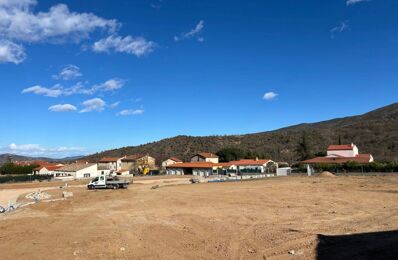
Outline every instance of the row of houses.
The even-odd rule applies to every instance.
[[[274,175],[278,176],[283,175],[287,175],[290,171],[289,167],[279,168],[279,164],[269,159],[245,159],[227,162],[219,162],[219,157],[215,154],[207,152],[194,154],[187,163],[175,157],[169,158],[162,162],[161,166],[165,173],[169,175],[192,175],[196,176],[209,177],[213,175],[229,175],[233,174],[240,175],[250,175],[257,174]],[[68,165],[39,162],[40,166],[34,169],[32,174],[39,175],[52,175],[56,178],[90,178],[102,175],[127,175],[135,173],[147,174],[151,170],[156,169],[155,159],[148,155],[138,154],[120,157],[105,157],[101,159],[96,163],[92,163],[81,161]],[[374,161],[372,154],[360,154],[358,147],[352,143],[351,144],[335,145],[329,145],[326,156],[322,157],[318,157],[303,161],[300,163],[311,167],[318,164],[342,164],[348,162],[369,163]]]
[[[166,168],[166,173],[169,175],[191,175],[205,177],[209,177],[213,175],[220,175],[237,174],[241,175],[248,174],[268,174],[275,175],[277,174],[278,164],[272,160],[264,159],[247,159],[220,163],[217,155],[210,153],[198,153],[191,157],[190,162],[184,162],[174,157],[170,158],[163,162],[162,166]]]
[[[33,174],[38,175],[51,175],[55,178],[64,179],[71,179],[90,178],[103,175],[127,175],[138,172],[145,174],[150,170],[156,168],[155,159],[148,155],[132,155],[121,157],[105,157],[99,160],[98,163],[91,163],[83,161],[78,161],[72,164],[65,165],[61,164],[44,163],[33,170]],[[175,157],[170,158],[162,162],[162,167],[167,175],[191,175],[207,177],[214,175],[239,174],[277,174],[278,164],[271,160],[257,159],[249,159],[220,163],[218,156],[212,153],[199,153],[192,156],[189,162],[185,162]]]
[[[51,175],[55,178],[64,179],[71,179],[90,178],[105,175],[129,175],[135,173],[141,173],[146,174],[152,169],[156,168],[154,158],[148,155],[136,154],[138,155],[134,155],[119,157],[106,157],[102,158],[96,163],[91,163],[84,161],[77,161],[74,163],[65,165],[61,164],[53,164],[45,162],[33,170],[32,174],[37,175]]]
[[[241,175],[250,174],[262,174],[282,176],[287,175],[291,172],[291,168],[287,167],[279,168],[277,163],[271,160],[247,159],[229,162],[219,163],[217,155],[210,153],[200,153],[191,157],[190,162],[183,162],[177,158],[171,158],[163,162],[162,166],[166,168],[167,174],[174,175],[183,175],[190,174],[198,176],[208,177],[212,175],[229,174],[233,173]],[[352,143],[350,144],[330,145],[327,149],[326,156],[313,158],[299,163],[303,165],[307,165],[308,170],[312,172],[315,165],[326,164],[343,164],[349,162],[355,162],[361,164],[371,163],[375,160],[371,154],[360,154],[358,147]]]

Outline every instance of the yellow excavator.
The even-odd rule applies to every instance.
[[[151,170],[147,167],[144,167],[142,171],[143,176],[144,175],[147,175],[150,171]]]

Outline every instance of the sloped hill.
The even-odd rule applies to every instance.
[[[138,146],[131,146],[118,149],[101,152],[87,157],[87,159],[95,161],[104,156],[119,156],[138,153],[142,153],[149,154],[157,159],[157,163],[166,158],[173,156],[186,160],[193,154],[201,151],[216,152],[223,148],[230,147],[238,147],[245,150],[249,150],[257,153],[264,157],[272,158],[272,160],[293,162],[297,161],[299,157],[297,150],[299,144],[305,135],[308,146],[312,153],[324,152],[329,144],[337,143],[340,138],[342,143],[347,143],[354,142],[359,148],[361,153],[372,153],[376,160],[398,160],[398,102],[388,106],[377,109],[362,115],[341,118],[315,123],[296,125],[272,131],[252,134],[240,135],[196,137],[190,136],[178,136]]]
[[[14,161],[37,161],[56,162],[72,162],[76,160],[81,158],[82,156],[67,157],[65,158],[60,159],[56,159],[45,157],[31,157],[19,155],[11,154],[0,154],[0,164],[2,164],[8,161],[10,157]]]

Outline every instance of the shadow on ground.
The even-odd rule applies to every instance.
[[[346,235],[332,236],[318,235],[317,260],[334,259],[332,260],[341,259],[398,259],[398,230],[394,231],[389,231],[369,233],[365,233]]]

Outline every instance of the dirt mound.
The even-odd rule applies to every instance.
[[[336,177],[336,175],[328,171],[325,171],[321,173],[320,172],[319,177]]]

